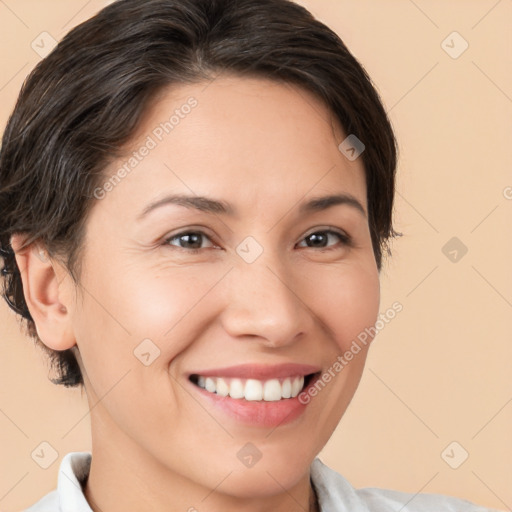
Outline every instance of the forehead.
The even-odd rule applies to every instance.
[[[124,155],[106,169],[106,177],[111,176],[124,166],[122,186],[116,186],[108,198],[110,202],[121,201],[123,196],[129,195],[135,204],[171,191],[234,198],[242,205],[249,207],[267,202],[272,198],[280,202],[296,203],[299,196],[309,194],[316,196],[327,193],[347,192],[358,197],[366,207],[365,178],[362,160],[349,161],[337,148],[346,135],[332,113],[318,98],[298,86],[256,78],[231,77],[218,77],[211,82],[172,86],[160,92],[146,112],[135,135],[127,146]]]

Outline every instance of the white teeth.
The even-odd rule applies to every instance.
[[[291,393],[292,397],[294,397],[298,395],[302,388],[303,386],[304,380],[302,377],[302,380],[296,379],[295,378],[292,382],[292,388]]]
[[[276,401],[282,399],[282,389],[281,385],[277,379],[272,379],[264,383],[263,390],[263,397],[265,401]]]
[[[282,386],[282,397],[285,398],[289,398],[291,397],[292,389],[292,385],[291,380],[292,379],[288,378],[283,381]]]
[[[248,379],[245,386],[245,399],[252,401],[258,401],[262,400],[263,396],[263,387],[261,382],[257,380],[252,379]]]
[[[229,390],[229,395],[231,398],[238,399],[244,398],[244,385],[240,379],[232,379],[230,383]]]
[[[277,401],[298,396],[304,385],[304,376],[296,377],[289,377],[281,380],[277,379],[272,379],[264,381],[253,379],[243,379],[235,378],[231,379],[218,377],[208,377],[198,376],[197,382],[198,386],[212,393],[215,393],[221,396],[229,396],[235,399],[240,399],[244,398],[249,401]]]
[[[213,378],[207,377],[205,380],[205,389],[210,392],[215,392],[216,390],[216,383]]]
[[[228,396],[229,392],[229,387],[225,380],[221,378],[217,378],[216,388],[216,393],[222,396]]]

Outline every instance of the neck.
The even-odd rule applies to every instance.
[[[310,495],[309,508],[309,512],[321,512],[319,507],[318,498],[317,494],[313,485],[311,485]]]

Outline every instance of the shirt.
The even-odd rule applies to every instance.
[[[316,491],[321,512],[480,512],[500,512],[495,509],[489,509],[459,498],[438,494],[412,494],[399,491],[375,488],[367,488],[355,489],[343,476],[326,466],[319,458],[315,458],[311,466],[311,481]],[[83,493],[82,486],[89,473],[92,456],[91,452],[70,452],[64,456],[59,469],[57,489],[49,493],[24,512],[92,512]]]

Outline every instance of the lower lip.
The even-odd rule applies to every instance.
[[[217,407],[240,423],[254,426],[273,427],[288,424],[300,417],[305,411],[308,404],[302,404],[297,397],[275,401],[250,401],[243,399],[234,399],[228,396],[221,396],[215,393],[212,393],[192,383],[190,384],[204,397]],[[308,385],[300,393],[307,392],[308,388],[314,385],[317,378],[316,375]]]

